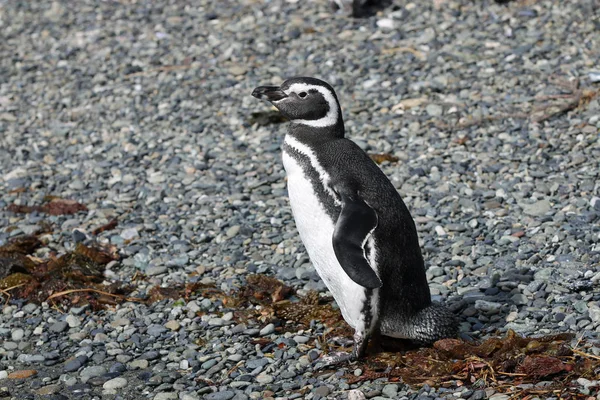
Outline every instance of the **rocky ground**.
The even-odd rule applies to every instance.
[[[279,148],[286,126],[264,116],[269,107],[249,96],[254,86],[279,83],[292,75],[312,75],[326,80],[336,88],[343,107],[348,136],[370,153],[388,153],[398,158],[380,164],[404,198],[418,226],[433,297],[449,305],[461,317],[461,332],[479,339],[513,330],[522,335],[575,332],[572,344],[593,357],[599,357],[600,301],[600,21],[597,1],[522,0],[501,4],[486,0],[399,1],[371,18],[353,19],[332,12],[325,1],[137,1],[17,2],[0,0],[0,246],[26,234],[38,234],[43,244],[34,254],[40,259],[69,252],[84,238],[117,248],[120,260],[108,264],[104,281],[133,283],[132,297],[145,297],[151,288],[194,282],[228,293],[244,285],[249,274],[273,275],[303,295],[312,290],[326,291],[299,242],[289,207]],[[284,333],[279,321],[253,318],[241,323],[233,307],[213,296],[196,295],[146,304],[124,300],[99,310],[79,303],[67,308],[50,300],[39,304],[14,297],[5,285],[1,297],[7,301],[0,314],[0,397],[19,399],[212,399],[435,398],[508,399],[499,387],[478,385],[410,386],[379,379],[350,383],[345,375],[362,376],[358,364],[317,372],[312,365],[322,352],[324,325],[315,321],[304,329]],[[88,208],[75,214],[17,213],[7,210],[10,205],[40,205],[46,195],[75,200]],[[583,376],[573,384],[581,395],[595,395],[598,382]],[[117,218],[118,226],[95,235],[91,231]]]

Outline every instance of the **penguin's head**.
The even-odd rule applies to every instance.
[[[270,102],[287,118],[293,123],[319,128],[332,127],[343,125],[341,110],[335,91],[327,82],[311,77],[295,77],[285,81],[279,86],[261,86],[254,89],[252,95],[259,99],[264,99]]]

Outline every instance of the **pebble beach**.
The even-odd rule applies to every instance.
[[[327,1],[159,1],[0,1],[0,247],[26,235],[37,235],[42,244],[32,256],[40,260],[63,255],[85,241],[113,247],[118,255],[103,271],[102,284],[124,282],[132,286],[126,297],[100,309],[82,303],[60,308],[52,300],[38,302],[0,292],[0,398],[25,400],[118,399],[190,400],[301,399],[510,399],[501,389],[472,385],[409,385],[380,378],[348,384],[347,375],[359,376],[364,372],[354,363],[318,370],[326,324],[319,320],[292,332],[276,320],[237,317],[240,310],[212,296],[195,295],[141,302],[156,287],[168,288],[193,283],[225,293],[236,293],[250,275],[273,276],[302,296],[312,291],[327,294],[298,237],[288,200],[280,148],[287,126],[268,105],[250,96],[255,86],[277,84],[294,75],[315,76],[332,84],[341,103],[348,137],[371,155],[380,155],[381,167],[400,193],[416,222],[433,299],[447,305],[459,317],[462,336],[479,340],[513,331],[525,337],[573,332],[572,344],[591,356],[600,357],[600,7],[596,0],[520,0],[504,3],[485,0],[398,1],[365,19],[333,11]],[[9,207],[42,205],[49,195],[82,203],[86,210],[55,216],[41,211],[17,213]],[[591,376],[573,379],[573,387],[583,396],[597,397],[600,383]],[[94,234],[94,230],[117,219],[117,226]]]

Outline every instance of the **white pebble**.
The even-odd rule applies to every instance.
[[[434,229],[438,236],[446,236],[447,234],[443,227],[439,225],[436,225]]]
[[[71,328],[80,326],[81,324],[81,322],[78,317],[75,316],[71,314],[69,314],[65,319],[68,324]]]

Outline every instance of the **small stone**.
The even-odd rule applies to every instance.
[[[268,384],[273,382],[274,380],[273,376],[266,374],[261,373],[256,377],[256,381],[261,384]]]
[[[228,313],[223,314],[222,319],[225,321],[231,321],[233,318],[233,314],[232,312],[228,312]]]
[[[9,113],[0,113],[0,121],[13,122],[14,122],[18,119],[15,116]]]
[[[196,312],[200,311],[201,309],[197,302],[193,300],[191,301],[189,301],[186,306],[188,309],[189,310],[195,313]]]
[[[600,307],[599,307],[596,305],[591,305],[588,310],[589,315],[591,320],[595,323],[597,324],[600,323]]]
[[[365,395],[361,390],[357,389],[353,389],[348,391],[348,400],[366,400],[366,396]]]
[[[140,359],[149,360],[154,360],[159,358],[160,356],[161,355],[157,352],[159,351],[152,350],[142,354],[140,357]]]
[[[241,226],[239,225],[234,225],[227,229],[226,233],[226,237],[229,239],[230,239],[236,236],[239,232],[241,228]]]
[[[589,72],[588,75],[589,78],[592,83],[596,83],[600,82],[600,72],[596,71],[591,71],[593,72]]]
[[[516,320],[518,316],[518,312],[514,311],[511,311],[506,317],[506,321],[508,322],[512,322]]]
[[[139,359],[132,361],[128,364],[131,369],[144,369],[148,368],[149,362],[147,359]]]
[[[212,301],[209,299],[203,299],[200,303],[200,304],[202,308],[207,310],[211,308],[212,306]]]
[[[475,303],[475,308],[479,310],[483,311],[487,313],[492,314],[499,312],[503,304],[482,300],[476,300]]]
[[[110,325],[113,327],[123,327],[127,326],[131,324],[131,322],[129,319],[125,318],[119,318],[110,323]]]
[[[42,396],[46,396],[51,395],[57,393],[61,390],[61,386],[57,384],[52,384],[54,385],[49,385],[41,388],[34,392],[38,395]]]
[[[86,186],[84,182],[79,179],[76,179],[69,183],[68,187],[71,189],[78,191],[84,190]]]
[[[181,325],[180,324],[178,321],[174,320],[170,320],[165,324],[165,328],[175,331],[179,330]]]
[[[73,372],[78,370],[88,361],[88,357],[84,355],[82,355],[68,361],[64,364],[64,371],[67,372]]]
[[[11,337],[13,341],[17,342],[23,339],[24,335],[24,330],[20,328],[16,328],[18,329],[13,330],[11,334]]]
[[[447,234],[443,227],[439,225],[438,225],[434,227],[436,234],[439,236],[446,236]]]
[[[60,333],[66,330],[68,326],[68,323],[65,321],[58,321],[56,322],[49,327],[50,331],[58,333]]]
[[[5,370],[0,370],[0,380],[2,380],[8,378],[8,372]]]
[[[585,378],[578,378],[577,381],[577,383],[585,388],[600,386],[600,382],[596,380],[592,381]]]
[[[300,344],[304,344],[308,342],[310,339],[309,337],[300,335],[296,335],[298,336],[294,336],[293,339],[296,343]]]
[[[228,400],[232,399],[235,395],[236,394],[232,391],[226,391],[217,392],[208,394],[204,396],[204,400]]]
[[[103,384],[103,389],[107,390],[111,390],[120,389],[126,387],[128,383],[127,379],[122,377],[116,377],[118,378],[114,378],[107,381]]]
[[[211,326],[221,326],[225,325],[225,321],[221,318],[215,317],[217,318],[212,318],[209,320],[208,321],[208,325]]]
[[[18,370],[8,374],[7,378],[10,379],[24,379],[37,375],[37,370]]]
[[[542,268],[534,273],[534,279],[537,281],[545,281],[549,280],[552,274],[553,270],[552,268]]]
[[[531,204],[522,204],[523,212],[524,213],[531,216],[543,216],[551,210],[552,206],[548,200],[541,200]]]
[[[319,387],[314,391],[315,395],[318,395],[325,398],[329,395],[330,391],[330,389],[326,386],[324,385]]]
[[[384,386],[382,390],[382,394],[390,398],[395,398],[397,395],[398,389],[399,389],[397,384],[389,384]]]
[[[72,237],[74,242],[76,243],[80,243],[85,241],[87,238],[86,234],[82,231],[78,229],[74,229],[72,233]]]
[[[265,365],[269,364],[269,360],[266,358],[258,358],[260,359],[255,359],[246,361],[245,366],[246,364],[246,368],[252,369],[256,369],[256,368],[265,366]]]
[[[165,326],[155,324],[151,324],[147,329],[147,333],[152,336],[157,337],[161,335],[163,333],[167,331],[167,328],[163,327]]]
[[[486,392],[483,390],[476,390],[471,396],[469,399],[470,400],[482,400],[486,398]]]
[[[441,116],[443,112],[443,110],[442,106],[435,104],[428,104],[425,109],[425,110],[429,116],[436,117]]]
[[[270,323],[260,330],[259,334],[262,336],[265,336],[271,334],[275,331],[275,327],[274,324]]]
[[[101,366],[91,366],[84,368],[79,374],[82,382],[85,383],[90,379],[96,377],[101,376],[107,373],[107,371],[105,367]]]
[[[88,307],[88,305],[84,305],[80,307],[72,307],[70,311],[72,315],[81,315]]]
[[[526,296],[522,294],[516,294],[511,297],[512,302],[516,305],[524,305],[528,304],[528,300]]]
[[[18,344],[15,342],[9,341],[7,341],[3,343],[2,348],[3,346],[6,351],[15,350],[18,348]]]
[[[66,316],[65,322],[72,328],[77,327],[81,325],[81,322],[77,316],[70,314]]]
[[[137,228],[127,228],[122,231],[120,235],[123,239],[128,240],[132,240],[139,237],[139,234]]]
[[[166,273],[168,269],[167,268],[166,266],[151,266],[147,268],[145,272],[147,276],[154,276]]]
[[[383,18],[379,20],[376,23],[378,27],[384,30],[390,30],[394,28],[394,23],[393,19],[387,18]]]
[[[229,70],[232,75],[238,76],[243,75],[247,72],[247,68],[242,66],[232,66],[234,67],[230,67]]]
[[[107,335],[103,333],[99,332],[94,337],[93,341],[97,343],[104,343],[109,340],[108,335]]]
[[[41,355],[35,354],[20,354],[17,359],[19,362],[28,363],[39,363],[45,361],[45,357]]]
[[[177,399],[178,397],[177,393],[173,392],[163,392],[161,393],[157,393],[154,398],[154,400],[164,400]]]
[[[36,304],[32,303],[28,303],[27,305],[23,306],[22,311],[28,314],[32,313],[39,308],[38,307]]]

